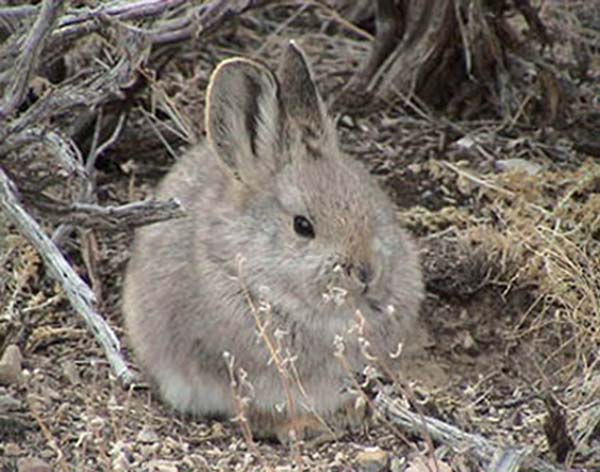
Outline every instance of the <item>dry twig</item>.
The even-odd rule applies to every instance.
[[[64,220],[70,224],[84,228],[123,229],[133,228],[174,218],[180,218],[186,214],[177,200],[172,199],[167,201],[160,201],[150,200],[130,203],[118,206],[103,206],[95,204],[81,203],[76,203],[60,208],[54,208],[56,214],[64,213]]]
[[[140,0],[132,2],[110,2],[93,9],[83,8],[71,9],[61,17],[62,0],[45,0],[40,7],[0,7],[1,34],[10,34],[0,53],[0,87],[6,91],[0,107],[0,156],[9,156],[28,146],[44,143],[62,171],[56,177],[68,179],[74,176],[76,202],[68,204],[58,203],[40,188],[31,204],[39,209],[59,214],[66,223],[87,228],[128,228],[184,215],[178,202],[139,202],[116,207],[96,206],[93,170],[96,157],[117,140],[127,116],[122,110],[116,127],[111,137],[100,146],[93,146],[88,161],[84,163],[80,151],[74,141],[74,132],[84,117],[107,104],[125,102],[139,77],[139,67],[152,68],[150,56],[151,48],[207,34],[229,20],[250,9],[268,4],[267,0],[212,0],[193,7],[180,0]],[[16,195],[16,188],[11,179],[27,181],[26,159],[4,160],[0,175],[0,203],[20,231],[40,253],[52,275],[63,287],[74,308],[84,319],[102,346],[117,377],[128,383],[132,377],[119,353],[119,344],[113,332],[94,309],[95,300],[92,292],[67,263],[54,242],[44,234],[38,223],[27,213]],[[75,41],[94,32],[102,32],[109,37],[117,35],[120,57],[116,57],[111,66],[93,74],[83,74],[83,80],[52,86],[32,104],[24,105],[31,79],[36,72],[51,64]],[[154,20],[151,29],[144,29],[144,25],[129,25],[127,20]],[[56,241],[65,230],[56,232]],[[97,138],[102,125],[98,120]]]
[[[62,254],[33,218],[23,209],[14,191],[14,184],[0,168],[0,206],[17,227],[22,235],[36,248],[53,278],[60,283],[74,308],[84,320],[104,350],[108,360],[117,378],[125,384],[132,383],[133,375],[126,365],[120,353],[120,344],[114,333],[105,321],[94,309],[95,298],[93,293],[67,262]]]
[[[387,420],[402,427],[414,433],[420,434],[425,429],[432,438],[443,443],[456,450],[466,451],[480,462],[487,463],[501,455],[505,455],[507,451],[500,446],[479,435],[467,433],[456,427],[434,418],[414,413],[386,394],[379,392],[374,400],[374,404],[378,413]],[[525,448],[514,448],[510,454],[510,463],[513,464],[518,461],[527,467],[540,472],[558,472],[561,470],[546,462],[537,458],[529,456],[529,451]],[[512,469],[495,469],[498,470],[516,470]]]
[[[37,65],[40,53],[43,49],[45,41],[52,30],[62,6],[64,0],[45,0],[42,4],[40,13],[23,46],[20,56],[15,65],[12,84],[8,89],[4,99],[4,103],[0,107],[0,119],[5,118],[14,112],[14,111],[23,101],[31,76]]]

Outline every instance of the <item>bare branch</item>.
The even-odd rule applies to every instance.
[[[22,25],[30,21],[30,19],[37,15],[39,8],[33,5],[21,5],[23,6],[4,7],[0,7],[0,37],[5,37],[10,35],[17,31]]]
[[[21,202],[16,196],[9,176],[21,174],[8,167],[1,171],[0,202],[25,237],[37,248],[55,278],[60,282],[76,311],[84,318],[105,351],[112,368],[119,377],[129,381],[131,376],[119,354],[119,346],[110,329],[95,310],[91,289],[68,267],[56,244],[71,225],[86,228],[128,228],[182,216],[183,211],[177,202],[138,202],[127,205],[103,208],[90,198],[94,190],[92,170],[95,158],[115,142],[123,127],[126,114],[122,114],[108,140],[100,145],[96,140],[85,165],[77,147],[68,135],[76,128],[78,116],[95,112],[103,106],[123,102],[136,88],[140,67],[149,67],[151,47],[209,34],[227,21],[250,9],[269,4],[268,0],[209,0],[193,6],[182,0],[139,0],[131,2],[107,2],[94,9],[73,9],[58,19],[57,14],[61,1],[45,0],[40,8],[0,7],[0,23],[6,23],[14,33],[0,53],[0,84],[7,92],[1,111],[6,119],[0,129],[0,155],[14,154],[24,147],[43,142],[51,144],[53,157],[59,162],[59,178],[74,178],[78,188],[70,187],[80,202],[66,203],[54,200],[38,191],[31,203],[36,208],[62,218],[64,223],[55,233],[55,242],[44,234],[37,223],[24,209],[22,203],[28,203],[32,193],[23,191]],[[26,93],[30,78],[40,66],[52,63],[77,39],[93,32],[101,32],[118,37],[114,38],[122,53],[110,67],[92,75],[87,70],[80,80],[49,87],[26,109],[15,115]],[[122,21],[157,18],[151,30],[144,30],[142,25],[132,26]],[[27,32],[23,26],[32,22],[37,14],[35,25]],[[26,179],[20,188],[25,189]],[[38,67],[38,59],[44,63]]]
[[[73,10],[62,17],[58,24],[58,30],[64,33],[66,30],[71,35],[78,32],[88,34],[90,23],[107,18],[115,18],[121,21],[142,19],[159,15],[169,9],[173,9],[185,4],[187,0],[139,0],[128,2],[114,2],[103,4],[95,8],[82,8]],[[38,14],[40,7],[33,6],[16,6],[0,7],[0,22],[9,23],[17,21],[22,22]],[[76,30],[72,27],[81,27]]]
[[[119,21],[157,18],[189,2],[182,0],[139,0],[132,2],[118,2],[102,5],[94,9],[80,9],[61,18],[56,29],[50,37],[45,49],[56,55],[71,43],[81,37],[105,28],[107,21]],[[157,23],[157,27],[147,32],[154,46],[172,43],[207,34],[225,22],[251,9],[267,5],[270,0],[209,0],[196,7],[188,9],[182,16],[163,20]],[[38,10],[23,10],[19,7],[0,8],[0,20],[16,16],[16,9],[19,8],[19,19],[31,14]],[[14,60],[14,51],[9,50],[0,56],[0,70],[9,70]]]
[[[434,418],[414,413],[400,403],[384,393],[379,392],[373,402],[378,413],[389,421],[413,433],[419,434],[426,430],[432,439],[442,442],[455,450],[465,450],[479,461],[487,464],[491,459],[505,454],[505,449],[480,435],[467,433],[454,426]],[[520,460],[527,468],[541,472],[557,472],[561,470],[542,460],[529,455],[530,451],[525,448],[513,448],[510,457],[510,464]],[[499,470],[512,470],[510,469],[495,469]]]
[[[525,458],[525,451],[522,449],[507,448],[509,449],[499,451],[492,460],[488,468],[489,472],[518,472]]]
[[[260,7],[268,4],[271,0],[211,0],[189,10],[186,16],[160,22],[158,28],[150,32],[153,44],[164,44],[191,38],[194,34],[199,35],[204,34],[227,20],[239,15],[250,9]],[[140,0],[135,2],[121,3],[114,5],[103,5],[91,11],[70,15],[62,19],[56,32],[53,36],[53,41],[69,37],[74,38],[89,33],[91,28],[100,23],[96,20],[117,19],[121,21],[157,17],[169,10],[173,10],[187,2],[183,0]]]
[[[64,220],[69,224],[79,227],[105,229],[128,229],[186,216],[178,200],[172,199],[167,201],[150,200],[130,203],[119,206],[103,206],[86,203],[76,203],[60,208],[54,208],[50,210],[58,214],[64,212]]]
[[[37,66],[39,55],[43,48],[47,38],[53,27],[63,4],[63,0],[45,0],[42,5],[40,13],[29,34],[24,44],[19,58],[12,75],[13,79],[11,84],[8,88],[4,98],[4,102],[0,107],[0,119],[9,117],[22,102],[32,74]]]
[[[52,241],[42,230],[38,223],[25,211],[15,193],[14,184],[0,168],[0,206],[7,215],[17,227],[22,235],[34,246],[44,261],[46,267],[53,278],[60,283],[72,305],[90,329],[103,349],[114,373],[119,380],[126,384],[132,383],[133,375],[126,365],[120,353],[120,343],[112,330],[94,308],[95,300],[94,294],[83,280],[78,276]]]
[[[173,20],[166,20],[160,23],[158,28],[149,33],[153,44],[158,45],[176,42],[191,38],[194,35],[198,36],[207,34],[211,32],[228,20],[238,16],[251,9],[267,5],[269,0],[215,0],[205,3],[194,9],[190,10],[188,14],[183,18],[177,18]]]
[[[48,130],[38,127],[31,127],[14,136],[9,136],[5,142],[0,147],[0,155],[7,154],[20,148],[29,145],[42,142],[47,142],[52,148],[52,155],[56,158],[60,165],[69,175],[74,174],[79,180],[84,177],[85,170],[82,164],[82,160],[78,150],[74,144],[69,140],[56,131]]]
[[[137,62],[124,57],[110,70],[99,76],[91,78],[75,86],[64,86],[43,96],[24,113],[6,126],[0,128],[0,154],[7,152],[7,147],[14,147],[14,143],[22,139],[18,134],[29,127],[35,126],[61,114],[74,112],[80,107],[88,110],[107,103],[124,99],[126,95],[122,87],[127,87],[132,81],[136,74],[135,66]],[[157,28],[145,32],[137,28],[134,36],[149,46],[156,46],[186,40],[194,36],[206,35],[227,21],[253,8],[257,8],[268,4],[269,0],[211,0],[191,9],[182,16],[157,22]],[[136,2],[104,5],[94,10],[68,16],[59,21],[59,25],[46,42],[44,53],[45,61],[50,61],[75,39],[106,27],[107,19],[120,21],[124,19],[153,17],[186,3],[179,0],[166,1],[150,0],[140,0]],[[7,47],[4,51],[0,51],[0,67],[4,79],[21,75],[14,70],[15,58],[15,48]],[[136,50],[129,53],[135,58],[146,53]],[[125,45],[137,49],[145,45]],[[10,137],[13,145],[6,144]],[[0,9],[0,16],[5,9]]]
[[[123,58],[114,68],[102,75],[82,82],[76,86],[69,86],[61,87],[57,92],[52,92],[41,98],[24,113],[7,126],[0,128],[0,153],[6,152],[4,140],[12,140],[14,144],[6,146],[13,148],[22,139],[18,134],[29,128],[54,116],[69,112],[74,112],[79,108],[89,109],[104,103],[125,96],[119,87],[120,80],[129,69],[129,61]]]

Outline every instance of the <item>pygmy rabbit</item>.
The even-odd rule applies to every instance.
[[[213,73],[208,86],[206,112],[207,141],[185,154],[160,184],[159,198],[177,197],[187,211],[186,217],[138,229],[124,285],[124,311],[129,338],[138,360],[158,386],[165,400],[177,410],[203,416],[233,417],[242,413],[256,435],[284,438],[291,432],[305,436],[353,424],[361,414],[354,412],[352,395],[343,387],[347,378],[367,364],[364,349],[387,358],[409,337],[424,293],[415,246],[396,220],[394,205],[361,165],[340,152],[334,124],[328,116],[302,51],[292,42],[286,47],[277,75],[257,61],[237,57],[221,63]]]

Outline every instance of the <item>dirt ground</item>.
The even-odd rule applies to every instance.
[[[338,122],[343,149],[365,163],[398,205],[400,218],[418,240],[428,293],[420,319],[424,345],[403,374],[423,413],[506,446],[524,446],[560,470],[600,471],[600,368],[597,361],[600,338],[600,171],[599,157],[576,150],[577,137],[572,126],[518,129],[492,121],[460,123],[432,115],[416,116],[400,105],[361,117],[342,116]],[[435,451],[438,470],[480,470],[467,451],[451,450],[425,436],[403,432],[383,422],[314,448],[301,443],[290,446],[264,442],[249,444],[234,424],[177,416],[148,388],[123,389],[112,376],[101,349],[69,305],[60,288],[50,280],[37,253],[5,223],[0,225],[0,263],[0,350],[11,344],[19,346],[23,359],[19,380],[0,387],[0,470],[24,470],[23,458],[37,457],[59,471],[135,470],[160,471],[244,470],[429,470],[417,461]],[[246,53],[274,64],[281,46],[292,37],[300,43],[313,64],[320,89],[328,99],[348,77],[359,58],[367,52],[369,43],[340,29],[334,34],[325,34],[313,10],[291,10],[283,28],[262,12],[250,13],[208,44],[196,44],[193,52],[170,64],[135,107],[119,140],[98,164],[97,191],[102,204],[119,204],[147,197],[186,143],[202,133],[203,94],[211,70],[220,59]],[[123,344],[123,353],[134,370],[135,362],[127,349],[120,306],[122,280],[133,232],[96,231],[94,253],[99,309]],[[600,56],[595,56],[594,74],[581,100],[600,105]],[[572,445],[566,458],[549,438],[563,421]],[[64,249],[81,274],[89,281],[74,235]],[[171,126],[150,127],[146,111],[152,95],[158,114]],[[169,150],[162,143],[160,133],[176,144]]]

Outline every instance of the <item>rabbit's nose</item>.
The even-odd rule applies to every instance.
[[[347,278],[360,288],[363,293],[366,293],[374,279],[374,272],[371,266],[366,263],[353,263],[347,262],[337,264],[337,270],[343,271],[343,272]]]
[[[358,265],[355,271],[356,275],[356,276],[359,281],[364,284],[368,284],[370,282],[371,278],[371,269],[366,265]]]
[[[369,288],[369,284],[373,281],[373,271],[369,264],[356,264],[351,266],[349,270],[352,278],[362,289],[363,293],[367,292]]]

